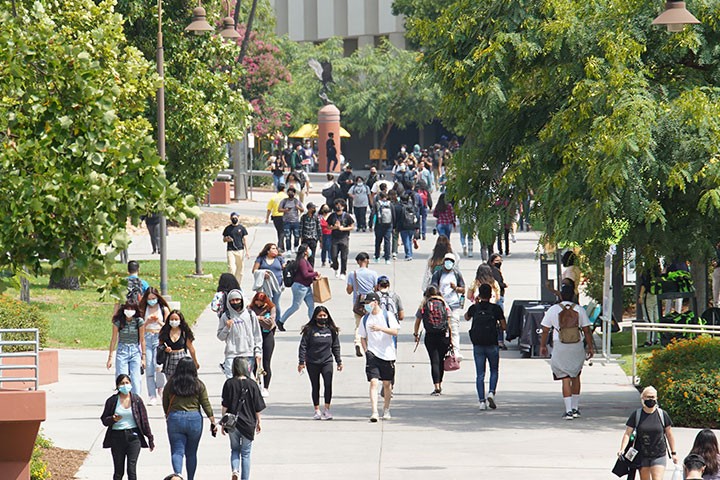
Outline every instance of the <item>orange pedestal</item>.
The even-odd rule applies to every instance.
[[[42,350],[39,354],[39,385],[46,385],[58,382],[59,361],[57,350]],[[1,375],[7,377],[34,377],[34,369],[19,369],[17,370],[4,370]],[[30,382],[8,382],[1,385],[4,389],[22,390],[26,390],[30,388],[34,388],[34,384]],[[32,361],[30,357],[9,357],[1,359],[4,365],[26,365]]]
[[[326,172],[328,165],[326,145],[328,139],[328,135],[331,131],[334,136],[335,146],[337,151],[338,161],[333,171],[340,171],[340,164],[339,160],[341,152],[340,123],[340,110],[334,105],[330,104],[321,108],[318,113],[318,136],[319,158],[319,172]]]
[[[230,194],[231,182],[215,181],[210,189],[209,194],[209,204],[227,204],[231,203],[231,198]]]
[[[0,480],[30,480],[29,464],[40,423],[46,419],[46,399],[44,391],[21,391],[0,389],[0,441]]]

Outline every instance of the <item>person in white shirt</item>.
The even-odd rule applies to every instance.
[[[549,308],[541,322],[542,334],[540,345],[540,354],[545,357],[548,351],[547,346],[548,334],[553,328],[553,348],[551,360],[551,367],[554,379],[562,381],[562,392],[565,409],[564,419],[571,420],[580,416],[579,406],[580,392],[581,387],[580,376],[585,359],[590,359],[594,354],[592,335],[590,331],[590,322],[584,309],[572,301],[574,294],[574,287],[566,283],[560,288],[561,302]],[[569,306],[577,313],[577,327],[565,327],[569,330],[580,329],[584,335],[586,346],[584,346],[580,335],[572,335],[578,340],[572,343],[561,342],[560,323],[561,312]]]
[[[465,283],[462,274],[456,266],[456,256],[452,253],[447,253],[444,257],[443,264],[443,268],[438,270],[432,275],[430,284],[437,288],[451,310],[451,319],[450,317],[452,339],[451,341],[457,360],[462,360],[463,356],[460,352],[460,318],[463,312],[465,289]]]
[[[371,422],[377,422],[379,418],[377,401],[378,387],[379,380],[383,382],[384,404],[382,420],[391,420],[390,404],[395,373],[396,347],[395,338],[398,334],[400,326],[394,314],[382,309],[379,304],[380,299],[377,293],[373,292],[366,295],[365,300],[365,307],[367,314],[362,318],[358,331],[366,358],[366,375],[370,385],[369,391],[371,404]]]

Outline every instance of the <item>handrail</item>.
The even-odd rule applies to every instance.
[[[0,359],[5,358],[25,358],[29,357],[34,359],[32,363],[17,365],[5,365],[0,362],[0,387],[3,383],[12,382],[32,382],[36,391],[39,386],[39,356],[40,342],[38,329],[0,329]],[[6,377],[2,375],[3,371],[19,370],[21,369],[34,370],[34,376],[30,377]],[[12,333],[25,333],[34,334],[34,340],[7,340],[4,335]],[[31,346],[35,347],[31,351],[21,352],[4,352],[2,348],[9,346]]]
[[[637,342],[637,332],[667,332],[690,333],[715,333],[720,334],[720,326],[710,325],[682,325],[667,323],[646,323],[638,324],[632,323],[632,381],[634,386],[637,386]]]

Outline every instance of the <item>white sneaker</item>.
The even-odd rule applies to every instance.
[[[511,241],[514,243],[516,243],[516,239],[515,234],[511,234]]]
[[[334,274],[335,278],[339,278],[340,274],[339,276],[339,270],[334,270]]]
[[[151,397],[149,400],[148,405],[153,406],[155,406],[157,403],[157,397]]]
[[[316,420],[321,420],[322,416],[321,417],[321,412],[319,410],[315,410],[314,412],[313,419]]]
[[[322,419],[325,420],[332,420],[333,418],[333,416],[329,409],[325,409],[322,414]]]
[[[269,397],[269,390],[265,388],[262,388],[261,393],[262,397],[266,398]]]
[[[487,397],[487,403],[490,409],[495,409],[498,407],[497,406],[494,399],[494,393],[490,392]]]
[[[384,409],[382,419],[385,420],[391,420],[392,418],[391,414],[389,409],[385,410]]]
[[[479,404],[479,409],[480,411],[484,411],[487,410],[487,405],[485,401],[481,401]]]
[[[346,275],[344,274],[340,274],[338,278],[341,280],[346,280]]]
[[[376,421],[377,423],[379,418],[378,413],[376,410],[375,413],[374,411],[370,417],[370,422],[375,423]]]
[[[390,263],[392,262],[388,259],[389,260],[385,260],[385,264],[388,265],[392,264]]]

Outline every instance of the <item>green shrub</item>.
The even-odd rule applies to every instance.
[[[51,441],[47,439],[40,433],[38,433],[31,458],[30,473],[31,480],[43,480],[50,479],[51,475],[45,462],[42,458],[43,450],[52,447]]]
[[[639,366],[640,381],[643,387],[653,385],[657,390],[660,404],[670,415],[675,425],[685,427],[708,428],[720,428],[720,373],[718,369],[720,361],[720,339],[704,335],[694,339],[674,341],[664,349],[653,350],[652,355],[642,360]]]
[[[12,298],[5,295],[0,295],[0,329],[39,328],[40,342],[42,348],[46,345],[49,326],[49,321],[40,311],[35,305],[31,305]],[[33,335],[18,333],[5,335],[2,340],[34,340]],[[15,347],[5,347],[4,351],[26,351],[32,349],[28,346],[19,346]]]

